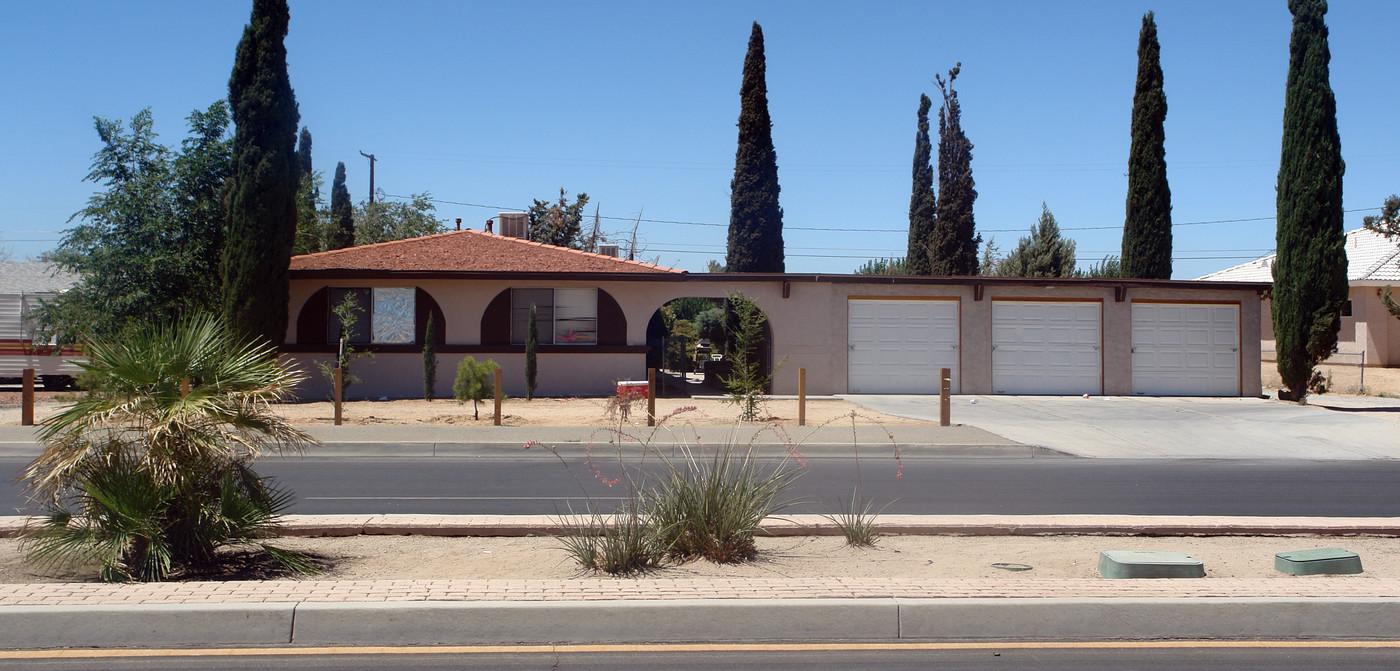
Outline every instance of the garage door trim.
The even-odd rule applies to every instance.
[[[1175,304],[1186,305],[1232,305],[1236,307],[1236,347],[1238,356],[1236,360],[1237,374],[1237,381],[1236,396],[1243,395],[1244,366],[1243,355],[1243,306],[1241,300],[1215,299],[1180,299],[1158,298],[1131,299],[1129,308],[1130,314],[1129,318],[1130,344],[1131,349],[1131,304],[1146,304],[1171,305]]]
[[[992,296],[991,302],[1072,303],[1095,303],[1099,305],[1099,337],[1098,344],[1099,363],[1098,367],[1099,385],[1099,394],[1103,394],[1105,363],[1104,328],[1105,318],[1103,297],[1082,297],[1060,296],[1053,297],[1021,296]],[[995,354],[993,353],[993,369],[995,366]],[[994,317],[990,323],[994,326],[995,322]],[[987,335],[991,338],[991,331]]]
[[[962,315],[963,317],[962,305],[963,297],[955,295],[881,295],[847,294],[847,313],[846,317],[847,329],[847,340],[849,344],[850,304],[855,301],[930,301],[951,302],[955,304],[957,341],[957,377],[960,391],[963,382],[964,370],[962,338],[963,330]],[[848,349],[846,368],[847,376],[846,387],[849,393],[850,387],[850,375],[851,363]]]

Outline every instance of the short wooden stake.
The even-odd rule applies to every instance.
[[[342,412],[343,390],[342,392],[343,370],[338,364],[334,370],[334,425],[338,426],[342,425]]]
[[[798,373],[798,426],[806,426],[806,368],[799,368]]]
[[[950,426],[950,412],[951,372],[950,368],[942,368],[940,371],[940,426]]]
[[[22,419],[21,424],[24,426],[32,426],[34,423],[34,396],[35,370],[31,368],[25,368],[22,373]]]
[[[496,368],[494,372],[493,390],[494,394],[494,425],[500,426],[502,422],[503,384],[502,372],[500,368]]]
[[[648,368],[647,383],[648,381],[647,396],[647,426],[651,427],[655,425],[656,419],[655,410],[656,388],[656,368]]]

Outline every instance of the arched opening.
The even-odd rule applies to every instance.
[[[555,332],[556,321],[562,322],[566,313],[555,309],[570,301],[571,315],[580,326],[580,331],[595,334],[579,344],[605,346],[626,346],[626,317],[616,299],[603,289],[566,289],[559,291],[549,288],[510,288],[502,291],[494,297],[483,312],[480,331],[482,345],[503,346],[524,343],[522,308],[528,312],[528,305],[536,305],[538,316],[550,323],[544,327],[537,325],[545,344],[567,344],[570,330],[567,326],[559,325],[560,334]],[[577,303],[580,297],[587,299],[585,304]]]
[[[706,297],[683,297],[670,300],[654,312],[648,323],[646,338],[648,348],[647,367],[658,370],[658,395],[681,396],[721,393],[725,391],[723,379],[729,377],[733,345],[731,317],[727,315],[727,299]],[[762,331],[756,351],[760,374],[766,374],[772,367],[772,336],[770,323],[764,318],[761,327]]]

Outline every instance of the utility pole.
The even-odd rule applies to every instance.
[[[358,152],[363,156],[369,159],[370,163],[370,191],[369,202],[373,205],[375,196],[374,177],[374,172],[376,157],[372,154],[367,154],[362,151]]]

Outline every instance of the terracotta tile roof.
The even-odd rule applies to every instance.
[[[683,273],[680,270],[471,230],[465,230],[292,257],[290,270],[387,270],[433,272],[597,272],[620,273]]]
[[[1348,280],[1352,282],[1377,281],[1387,281],[1400,279],[1400,247],[1397,242],[1372,231],[1362,228],[1346,233],[1345,249],[1348,260]],[[1272,282],[1272,267],[1275,255],[1271,254],[1265,257],[1203,276],[1198,280],[1215,281],[1257,281]]]

